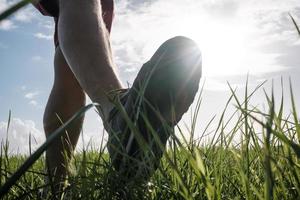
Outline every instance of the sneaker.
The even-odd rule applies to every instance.
[[[199,87],[199,83],[201,75],[201,53],[195,42],[187,38],[179,36],[171,39],[162,44],[149,61],[143,65],[134,82],[131,88],[117,91],[109,97],[115,106],[111,111],[108,119],[106,128],[109,134],[108,145],[107,145],[112,163],[116,171],[120,172],[123,177],[128,178],[147,180],[158,167],[161,158],[164,152],[167,140],[174,131],[174,126],[178,123],[193,101]]]

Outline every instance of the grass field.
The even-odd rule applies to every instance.
[[[266,102],[269,106],[269,113],[264,113],[249,104],[250,98],[255,98],[256,90],[263,90],[259,86],[252,91],[245,90],[245,96],[241,99],[237,97],[235,91],[230,86],[232,94],[218,120],[218,124],[214,129],[211,140],[203,144],[199,138],[193,137],[198,134],[194,128],[197,121],[198,113],[201,106],[201,94],[194,110],[190,133],[192,139],[185,139],[184,134],[180,132],[180,126],[177,136],[171,136],[168,148],[162,160],[159,168],[149,182],[144,183],[140,182],[123,180],[111,166],[109,158],[104,145],[100,149],[89,151],[83,151],[75,155],[70,170],[68,185],[64,191],[62,199],[300,199],[300,147],[299,143],[300,137],[300,126],[296,110],[295,102],[291,88],[291,108],[284,108],[283,97],[276,110],[273,94],[266,95]],[[45,184],[44,158],[42,156],[32,167],[22,173],[21,177],[5,195],[3,199],[53,199],[51,183]],[[23,156],[8,156],[9,143],[2,143],[0,164],[1,170],[1,186],[27,158]],[[228,105],[236,105],[236,110],[231,117],[225,118]],[[292,111],[287,117],[283,117],[284,109]],[[47,191],[49,195],[41,197],[42,190]]]

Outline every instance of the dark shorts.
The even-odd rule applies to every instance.
[[[50,16],[54,17],[55,24],[55,28],[54,39],[55,46],[57,46],[59,45],[58,40],[58,35],[57,26],[59,18],[59,11],[58,0],[41,0],[40,2],[34,5],[42,14],[46,16]],[[111,28],[114,15],[114,0],[99,0],[101,1],[102,9],[102,13],[103,19],[105,23],[106,27],[109,33],[111,30]]]

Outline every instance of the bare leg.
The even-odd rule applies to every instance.
[[[105,27],[102,17],[101,4],[99,0],[60,0],[60,16],[58,24],[58,36],[62,51],[75,76],[83,89],[90,97],[93,101],[99,103],[104,113],[100,113],[102,118],[105,120],[111,108],[111,104],[105,95],[112,90],[122,88],[121,84],[114,71],[114,64],[112,58],[109,39],[109,35]]]
[[[46,137],[51,133],[61,126],[61,124],[67,120],[73,115],[82,107],[85,105],[85,95],[78,82],[67,64],[59,47],[57,47],[55,54],[54,62],[55,70],[55,78],[54,83],[46,108],[44,115],[44,126]],[[77,121],[74,121],[72,125],[67,130],[68,135],[64,134],[61,138],[57,139],[51,147],[46,151],[47,166],[53,176],[54,174],[54,183],[59,187],[59,182],[63,181],[66,175],[66,169],[68,165],[68,162],[76,145],[82,127],[83,117]]]

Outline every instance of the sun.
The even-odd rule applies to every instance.
[[[235,75],[243,73],[247,73],[247,68],[243,67],[243,62],[247,56],[246,47],[247,45],[245,35],[243,32],[243,30],[234,24],[225,24],[219,21],[215,21],[211,20],[205,23],[202,21],[198,21],[199,17],[195,16],[193,17],[189,17],[189,19],[181,22],[184,25],[182,33],[197,42],[202,52],[203,64],[203,72],[207,77],[230,75]]]

